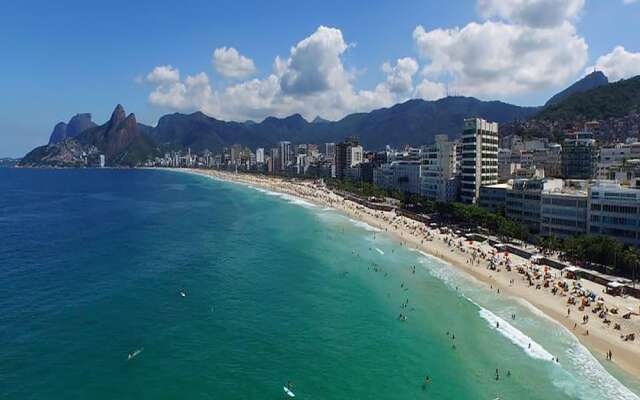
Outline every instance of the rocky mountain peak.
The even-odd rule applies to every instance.
[[[124,128],[128,131],[133,132],[137,130],[137,123],[136,118],[134,113],[130,113],[126,118],[124,121]]]
[[[60,122],[55,125],[55,126],[51,134],[50,133],[49,145],[54,144],[59,142],[65,139],[67,135],[67,124],[64,122]]]
[[[126,114],[124,109],[122,105],[118,104],[114,110],[111,116],[110,121],[111,126],[115,126],[121,122],[126,119]]]

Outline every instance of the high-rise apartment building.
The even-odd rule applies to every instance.
[[[349,168],[352,168],[356,166],[361,163],[362,163],[363,159],[363,147],[359,145],[355,146],[351,146],[347,154],[347,164]]]
[[[483,119],[476,118],[464,119],[464,128],[462,140],[461,175],[461,200],[466,203],[475,203],[478,197],[480,187],[484,185],[492,185],[498,183],[498,124],[493,122],[488,122]]]
[[[336,146],[335,143],[331,142],[332,143],[325,143],[325,155],[326,159],[333,160],[335,156],[335,150]]]
[[[292,150],[290,141],[280,141],[278,144],[279,148],[280,162],[280,170],[284,171],[292,162]]]
[[[255,155],[256,159],[256,163],[261,164],[263,164],[265,161],[265,153],[264,148],[257,148],[256,151]]]
[[[340,179],[344,179],[346,169],[354,166],[361,162],[363,153],[362,149],[357,138],[353,137],[347,139],[344,141],[335,145],[335,170],[336,178]],[[355,164],[354,163],[359,157],[359,161]]]
[[[421,194],[425,197],[431,200],[445,202],[449,202],[455,200],[457,193],[458,183],[455,176],[457,171],[456,152],[456,143],[448,141],[447,135],[437,135],[435,138],[435,143],[423,149],[422,154],[421,177]]]
[[[271,168],[270,172],[275,173],[281,170],[282,161],[280,155],[280,149],[278,148],[272,148],[271,151]]]
[[[595,140],[592,132],[576,132],[567,135],[562,146],[562,176],[566,179],[591,179],[595,177],[596,173],[598,157],[598,152],[596,146]]]

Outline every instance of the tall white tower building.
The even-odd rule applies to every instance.
[[[464,119],[464,128],[462,141],[461,180],[460,190],[461,192],[461,200],[465,203],[475,203],[481,186],[498,184],[498,124],[477,118]]]

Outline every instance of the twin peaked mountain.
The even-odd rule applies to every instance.
[[[23,158],[20,164],[24,166],[75,166],[94,165],[98,164],[100,155],[104,155],[106,164],[114,166],[134,166],[158,153],[157,147],[148,134],[151,128],[138,123],[133,112],[127,116],[124,109],[121,105],[117,105],[109,120],[102,125],[98,126],[91,120],[91,114],[78,114],[71,119],[68,124],[61,122],[56,125],[50,137],[49,144],[34,149]]]
[[[200,112],[189,114],[174,113],[163,116],[154,128],[137,122],[133,114],[126,116],[122,106],[117,106],[109,121],[97,127],[92,121],[90,114],[78,114],[68,122],[56,125],[48,145],[36,148],[24,157],[21,164],[25,166],[69,166],[96,165],[102,153],[108,166],[137,166],[156,156],[172,150],[184,150],[221,152],[223,148],[237,143],[254,149],[258,147],[271,148],[280,140],[289,140],[295,143],[311,143],[338,142],[349,136],[357,135],[367,149],[381,149],[388,144],[397,148],[407,144],[416,145],[432,143],[436,134],[444,133],[453,138],[461,134],[464,117],[481,117],[501,124],[532,119],[568,122],[578,119],[606,118],[626,114],[634,110],[640,110],[640,76],[608,84],[605,75],[597,72],[587,76],[551,99],[545,107],[521,107],[497,101],[483,101],[468,97],[448,97],[435,101],[413,100],[367,113],[351,114],[338,121],[328,121],[318,118],[310,123],[298,114],[283,118],[269,117],[260,122],[232,122],[215,119]]]

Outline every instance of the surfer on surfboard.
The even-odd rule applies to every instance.
[[[293,386],[291,381],[288,381],[286,386],[283,387],[285,393],[290,397],[295,397],[295,395],[291,390],[292,386]]]

